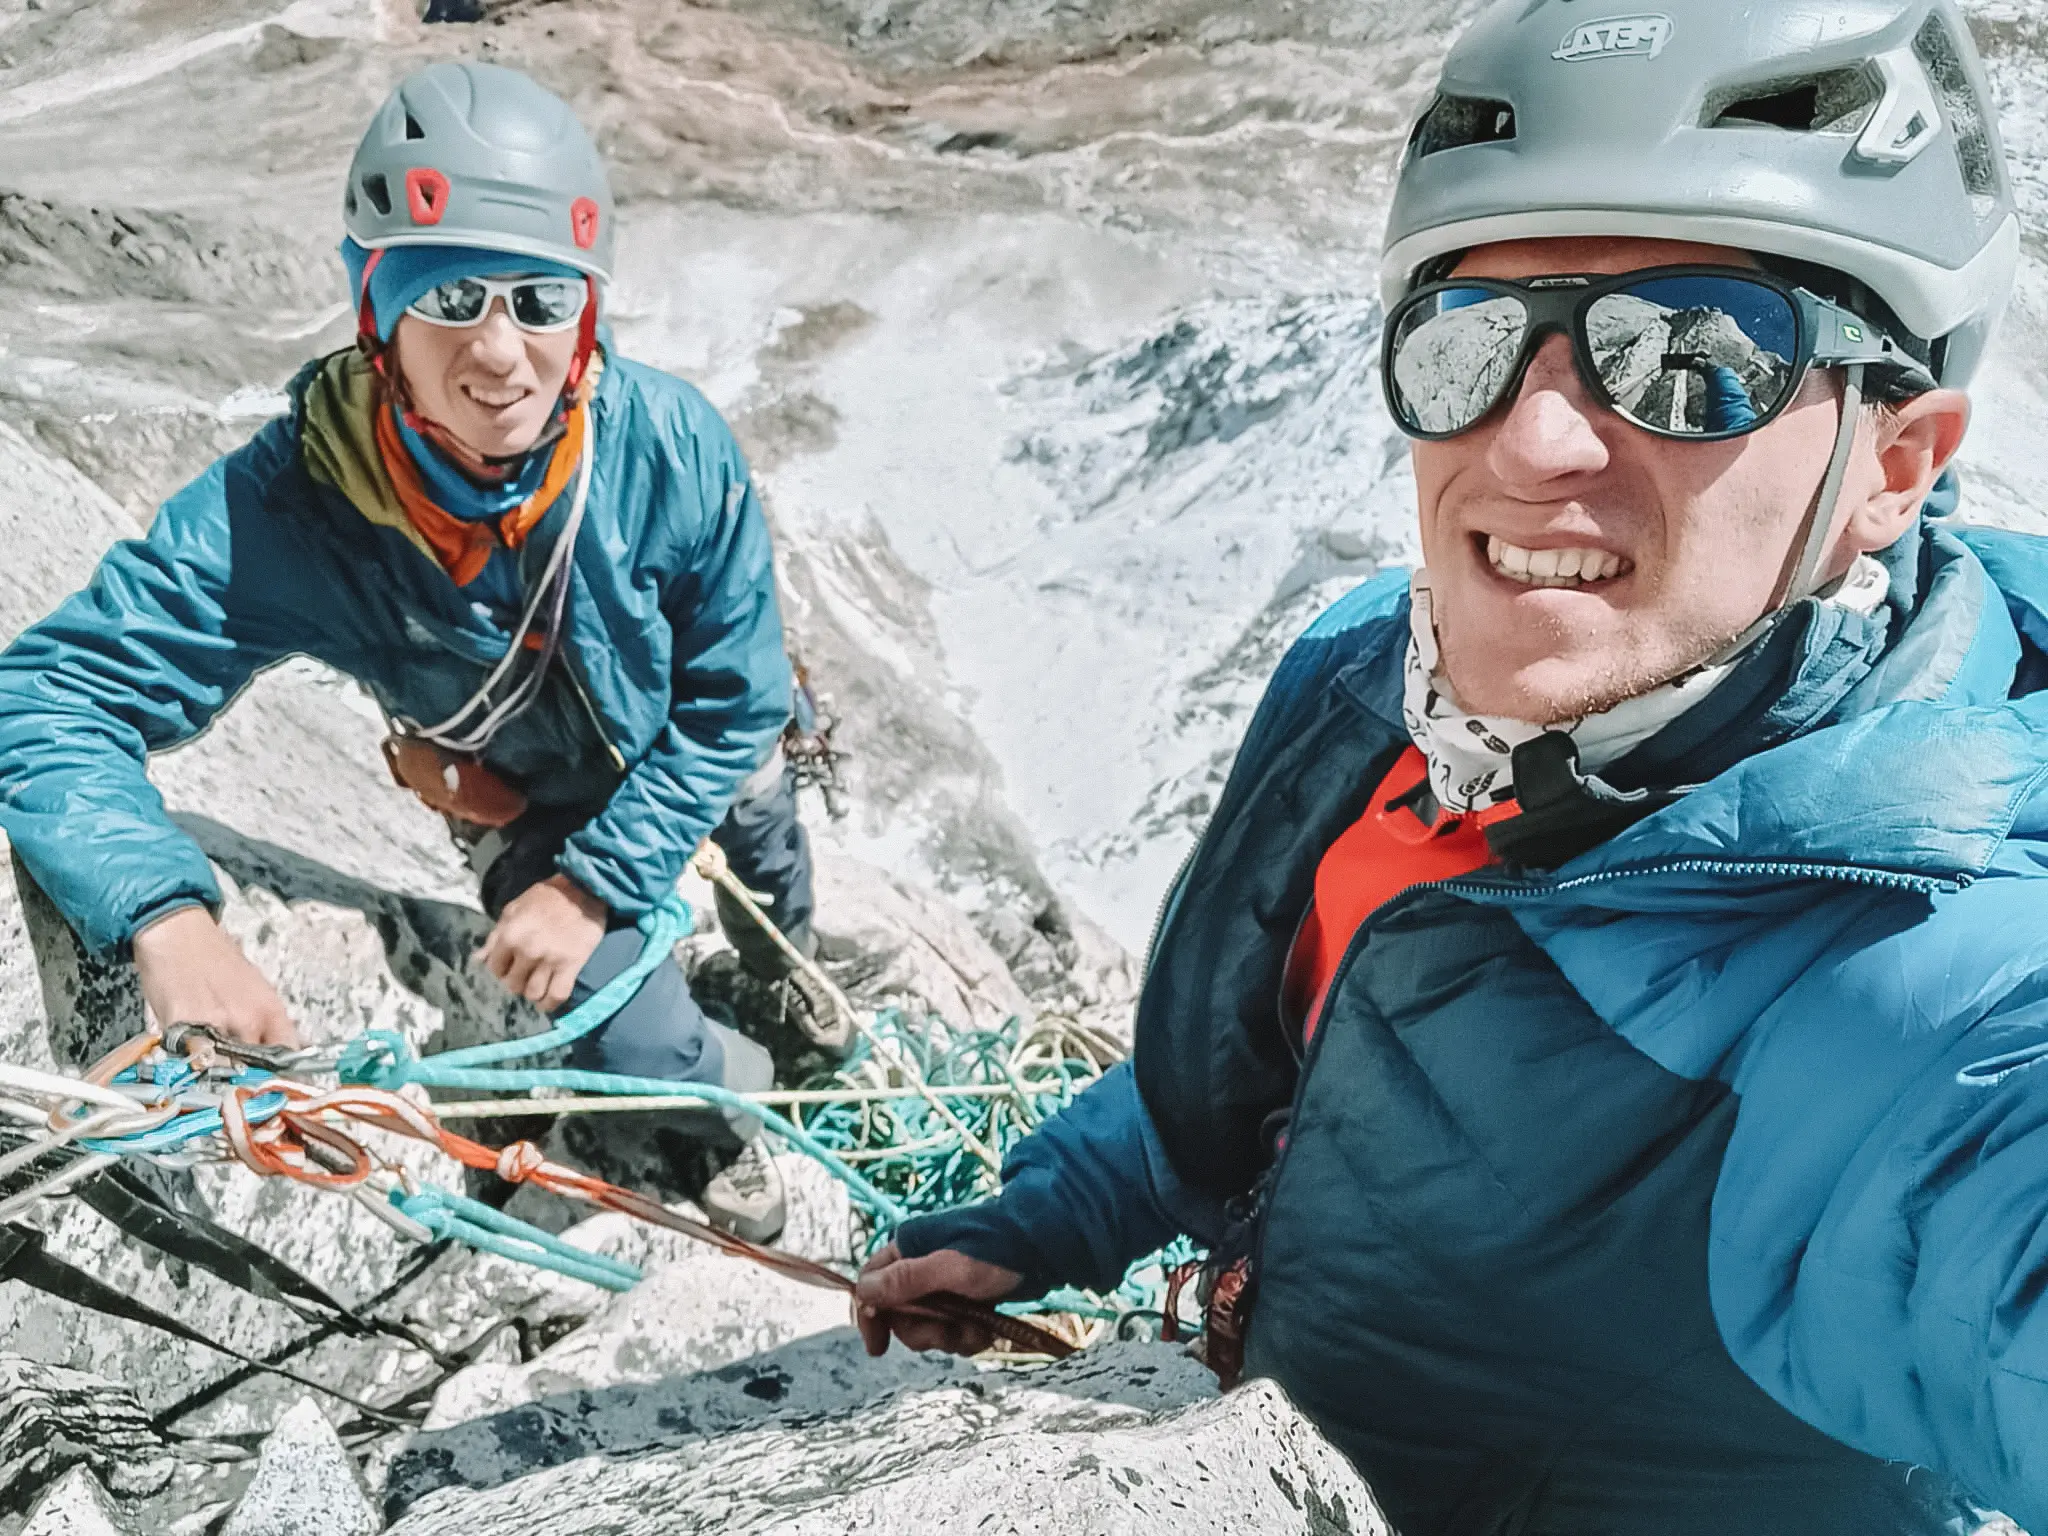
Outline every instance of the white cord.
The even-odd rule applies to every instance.
[[[447,719],[432,727],[410,726],[405,732],[456,753],[481,752],[505,722],[530,706],[544,684],[547,670],[559,648],[571,580],[570,557],[585,513],[594,464],[595,422],[586,420],[576,489],[569,517],[539,581],[523,612],[509,647],[475,694]],[[491,707],[491,696],[525,654],[524,641],[544,603],[552,605],[545,643],[535,666],[504,700]],[[465,730],[464,724],[478,709],[489,707],[481,722]]]
[[[0,1223],[6,1222],[43,1199],[63,1193],[72,1186],[120,1161],[115,1155],[97,1154],[79,1160],[46,1179],[0,1202]]]
[[[75,1078],[0,1062],[0,1093],[10,1092],[39,1095],[59,1101],[86,1101],[109,1107],[136,1111],[145,1108],[132,1096],[114,1089]]]

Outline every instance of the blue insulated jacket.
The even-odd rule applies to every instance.
[[[388,711],[433,723],[462,706],[511,639],[401,528],[372,520],[331,482],[314,479],[302,452],[309,392],[328,359],[294,381],[294,408],[167,501],[145,538],[115,546],[86,587],[0,653],[0,828],[90,946],[123,946],[143,918],[173,902],[219,900],[202,851],[171,822],[145,774],[145,755],[194,738],[259,671],[295,653],[315,657],[364,683]],[[644,913],[672,887],[694,845],[718,823],[741,780],[763,760],[789,714],[791,688],[775,597],[769,536],[742,457],[722,419],[694,388],[666,374],[613,357],[592,400],[595,455],[585,523],[576,544],[562,676],[485,754],[538,803],[592,804],[595,818],[570,840],[559,867],[621,915]],[[522,575],[537,578],[571,509],[565,492],[521,550]]]
[[[1928,522],[1888,554],[1894,596],[1871,622],[1811,604],[1754,665],[1774,670],[1708,727],[1688,716],[1640,753],[1664,783],[1701,785],[1552,869],[1501,867],[1403,895],[1369,919],[1346,951],[1310,1049],[1280,1007],[1282,965],[1322,854],[1406,744],[1398,702],[1409,621],[1400,577],[1372,582],[1325,615],[1284,660],[1158,934],[1140,1005],[1135,1057],[1014,1153],[1000,1199],[904,1227],[906,1253],[951,1246],[1025,1272],[1028,1286],[1107,1282],[1173,1231],[1224,1238],[1223,1204],[1258,1186],[1248,1367],[1277,1379],[1361,1468],[1406,1536],[1970,1532],[1984,1506],[2048,1530],[2048,801],[2048,540]]]

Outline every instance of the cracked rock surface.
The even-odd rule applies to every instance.
[[[315,1401],[306,1397],[291,1409],[264,1443],[254,1474],[223,1529],[222,1536],[375,1536],[382,1523],[364,1493],[349,1454]]]
[[[1315,1536],[1386,1536],[1387,1530],[1358,1476],[1269,1383],[1256,1383],[1220,1399],[1206,1370],[1171,1345],[1112,1345],[1038,1371],[978,1373],[952,1362],[898,1366],[914,1378],[878,1399],[833,1402],[833,1391],[873,1391],[851,1333],[825,1337],[775,1358],[609,1405],[615,1419],[697,1428],[699,1439],[632,1455],[621,1422],[596,1431],[607,1416],[587,1398],[558,1405],[558,1432],[592,1449],[609,1434],[609,1450],[495,1487],[429,1492],[391,1527],[392,1536],[451,1536],[484,1529],[507,1536],[659,1536],[693,1531],[753,1536],[870,1532],[1303,1532]]]

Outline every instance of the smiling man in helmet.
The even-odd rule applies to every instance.
[[[642,943],[635,922],[670,893],[698,841],[711,834],[799,948],[811,945],[809,853],[776,741],[792,710],[768,535],[745,463],[717,412],[688,384],[608,353],[598,327],[616,236],[604,164],[568,107],[520,73],[485,65],[445,62],[405,79],[378,113],[349,168],[343,251],[359,322],[358,346],[310,364],[291,385],[292,409],[165,504],[146,540],[116,547],[89,585],[0,656],[0,825],[33,875],[95,949],[132,949],[146,1000],[159,1023],[201,1023],[248,1042],[290,1042],[294,1029],[277,994],[213,920],[219,894],[202,851],[170,821],[144,774],[145,754],[192,738],[262,669],[294,653],[320,658],[366,685],[393,724],[385,751],[394,775],[444,815],[479,873],[492,928],[481,958],[511,989],[550,1011],[580,1000],[629,965]],[[773,1069],[760,1045],[704,1017],[670,958],[600,1032],[577,1043],[575,1066],[752,1090],[770,1087]],[[748,1237],[779,1231],[782,1201],[770,1164],[753,1156],[717,1178],[705,1203]],[[782,951],[744,921],[730,932],[747,963],[779,977]],[[845,1028],[805,996],[793,1000],[829,1045]]]
[[[1183,1230],[1212,1246],[1208,1358],[1276,1378],[1367,1475],[1403,1536],[1852,1536],[1973,1531],[1991,1506],[2048,1530],[2048,544],[1951,522],[1969,384],[2013,284],[2019,231],[1979,65],[1951,0],[1671,0],[1653,17],[1503,0],[1456,45],[1404,159],[1385,257],[1387,401],[1413,446],[1424,569],[1371,582],[1326,613],[1284,660],[1163,920],[1138,1010],[1135,1055],[1015,1152],[999,1199],[908,1224],[862,1278],[860,1320],[869,1342],[976,1347],[978,1335],[894,1310],[937,1288],[993,1299],[1117,1281],[1127,1264]]]

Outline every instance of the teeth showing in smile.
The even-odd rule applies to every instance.
[[[525,397],[527,391],[523,389],[491,390],[466,385],[465,390],[476,402],[490,409],[501,409],[517,403]]]
[[[1633,565],[1616,555],[1592,549],[1559,549],[1531,550],[1516,546],[1496,537],[1488,537],[1487,556],[1495,571],[1524,585],[1559,588],[1578,587],[1612,579],[1631,571]]]

